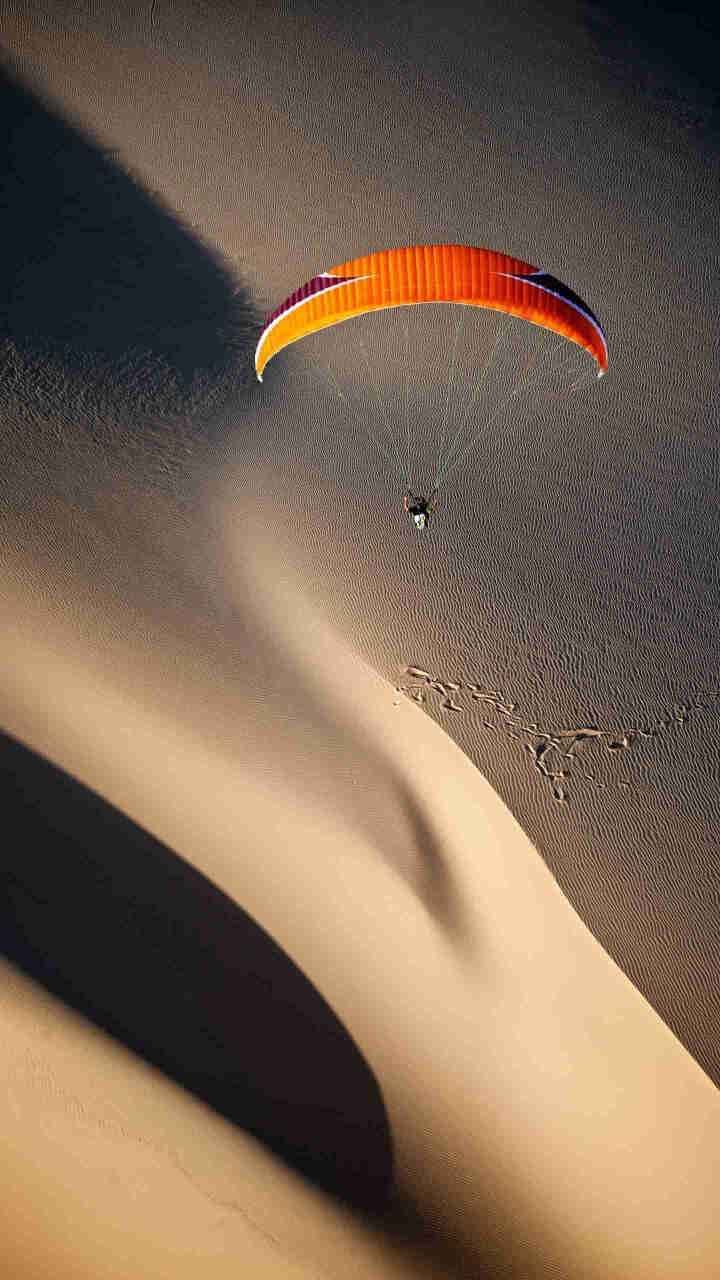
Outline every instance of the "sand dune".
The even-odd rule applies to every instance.
[[[591,1276],[705,1276],[719,1247],[714,1169],[720,1118],[716,1089],[581,923],[513,817],[467,758],[423,712],[358,659],[313,604],[306,585],[292,575],[292,549],[268,534],[268,510],[244,508],[240,545],[233,506],[225,507],[226,587],[243,600],[245,696],[233,703],[231,732],[222,684],[211,695],[181,659],[159,679],[166,695],[187,690],[188,717],[164,715],[151,692],[152,652],[111,671],[99,650],[64,618],[24,600],[13,613],[25,626],[5,625],[4,650],[12,659],[15,687],[2,706],[5,724],[174,848],[255,917],[323,994],[376,1075],[388,1113],[394,1148],[396,1187],[418,1212],[494,1274],[551,1273]],[[39,1172],[25,1173],[28,1197],[40,1196],[68,1157],[66,1196],[81,1197],[91,1163],[126,1168],[128,1204],[158,1223],[159,1197],[171,1222],[178,1172],[166,1152],[148,1151],[144,1123],[122,1136],[98,1103],[80,1121],[93,1157],[76,1155],[74,1097],[86,1096],[86,1084],[65,1082],[65,1072],[87,1072],[87,1054],[66,1050],[25,1012],[24,1047],[15,1050],[17,1159],[21,1161],[23,1124],[38,1124]],[[296,1256],[277,1197],[288,1178],[262,1173],[280,1247]],[[122,1057],[90,1032],[73,1029],[103,1059],[102,1078]],[[163,1084],[160,1093],[187,1123],[199,1124],[197,1109]],[[131,1064],[121,1087],[153,1093],[144,1068]],[[193,1248],[206,1249],[207,1207],[202,1203]],[[240,1140],[237,1159],[264,1162],[249,1142]],[[41,1086],[50,1118],[37,1117],[33,1090]],[[198,691],[207,703],[204,726],[191,713]],[[98,1214],[111,1211],[93,1175]],[[227,1128],[213,1119],[211,1129],[230,1145]],[[48,718],[47,689],[61,691]],[[340,1266],[325,1254],[323,1275]],[[54,1025],[73,1020],[52,1008]],[[18,986],[8,1008],[18,1017]],[[265,682],[248,693],[261,667]],[[108,1171],[107,1198],[117,1188]]]
[[[546,5],[295,5],[96,4],[18,2],[2,21],[9,71],[0,91],[12,143],[3,229],[0,514],[0,718],[5,814],[26,816],[3,833],[5,961],[0,972],[3,1275],[68,1277],[564,1277],[571,1280],[714,1280],[720,1255],[717,933],[717,440],[711,412],[716,391],[716,35],[688,18],[607,4],[551,13]],[[609,335],[610,371],[597,390],[558,397],[552,387],[478,428],[422,542],[408,526],[382,432],[415,426],[418,470],[437,444],[438,415],[425,393],[448,376],[421,328],[405,402],[377,329],[369,370],[342,326],[329,383],[318,348],[299,344],[272,363],[261,389],[252,383],[253,326],[312,272],[373,248],[432,241],[488,244],[540,263],[586,297]],[[365,1161],[365,1190],[390,1190],[380,1209],[339,1199],[341,1175]]]

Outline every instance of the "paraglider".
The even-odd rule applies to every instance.
[[[420,530],[426,529],[436,505],[437,499],[435,494],[429,501],[421,496],[416,496],[410,491],[404,495],[404,509],[409,514],[415,525]]]
[[[519,259],[485,249],[460,245],[425,245],[381,251],[349,261],[316,276],[290,295],[269,317],[261,333],[255,353],[255,368],[260,382],[267,362],[288,344],[322,328],[372,310],[417,303],[448,302],[491,308],[515,315],[556,332],[584,347],[597,363],[600,376],[606,371],[608,360],[606,339],[597,319],[582,300],[553,276]]]
[[[564,284],[545,271],[519,259],[487,249],[459,244],[410,246],[379,251],[346,262],[317,275],[286,298],[268,318],[260,334],[255,353],[255,369],[260,382],[268,362],[290,343],[354,317],[388,308],[399,308],[428,303],[448,303],[489,309],[524,320],[558,334],[586,351],[596,363],[599,378],[608,366],[607,342],[599,322],[585,302]],[[436,500],[415,499],[409,491],[403,503],[418,529],[426,528]],[[447,474],[451,455],[438,465],[433,488],[436,493]]]

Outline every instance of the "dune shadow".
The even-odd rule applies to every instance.
[[[717,137],[720,120],[720,98],[717,69],[720,52],[720,25],[715,7],[696,3],[629,3],[625,0],[584,0],[577,10],[594,46],[606,60],[606,71],[615,66],[625,82],[631,66],[635,89],[654,99],[674,120],[698,135],[714,141]]]
[[[0,947],[10,959],[47,988],[233,1122],[259,1138],[290,1165],[340,1199],[358,1208],[377,1209],[386,1203],[392,1179],[392,1153],[388,1119],[376,1079],[351,1038],[317,990],[265,931],[238,905],[189,864],[84,785],[8,735],[0,734],[0,791],[4,824]]]
[[[73,441],[83,440],[121,457],[128,466],[151,463],[157,478],[166,473],[174,452],[185,458],[211,429],[210,422],[230,401],[236,405],[254,390],[252,353],[261,322],[245,288],[218,253],[202,242],[163,201],[123,168],[111,152],[62,119],[21,82],[5,53],[0,71],[0,114],[5,142],[0,220],[0,405],[6,424],[0,440],[0,462],[11,469],[18,452],[26,457],[48,448],[58,460]]]
[[[406,818],[414,847],[418,850],[422,875],[419,881],[410,878],[411,889],[418,894],[430,916],[457,950],[467,955],[475,954],[476,935],[442,840],[425,812],[414,789],[391,761],[387,760],[386,765],[389,778],[397,796],[398,802]]]

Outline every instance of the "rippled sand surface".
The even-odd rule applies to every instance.
[[[712,1280],[720,1252],[718,1057],[717,444],[713,418],[717,142],[708,79],[713,31],[693,43],[678,16],[647,28],[641,15],[588,5],[570,16],[497,5],[471,18],[461,7],[203,6],[18,4],[4,22],[3,116],[13,123],[2,358],[0,764],[6,820],[0,1020],[3,1154],[0,1236],[12,1276],[103,1277],[565,1277],[586,1280]],[[314,271],[375,246],[454,240],[505,247],[567,280],[601,317],[611,349],[608,376],[556,398],[554,375],[475,434],[422,537],[409,526],[385,444],[412,429],[418,469],[430,464],[447,383],[425,320],[416,323],[413,377],[399,382],[384,354],[389,325],[368,332],[365,361],[348,326],[282,354],[252,383],[252,337],[265,315]],[[458,351],[472,367],[473,331],[465,329]],[[498,333],[486,325],[477,342],[487,358]],[[459,416],[473,396],[457,379]]]

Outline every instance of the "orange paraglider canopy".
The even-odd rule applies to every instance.
[[[512,314],[560,334],[584,348],[597,361],[600,377],[608,367],[607,345],[599,322],[581,298],[551,275],[521,260],[490,250],[465,245],[423,245],[379,251],[344,263],[312,278],[287,298],[268,318],[256,346],[255,367],[260,381],[267,362],[285,346],[320,329],[373,310],[420,303],[441,302],[479,306]]]

